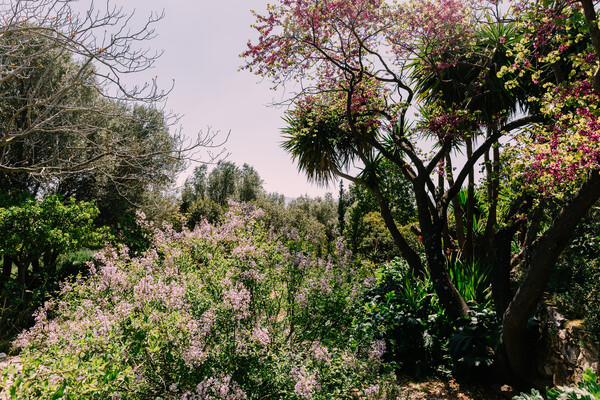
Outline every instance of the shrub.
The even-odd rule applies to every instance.
[[[89,277],[63,284],[60,296],[37,311],[35,326],[18,337],[14,344],[22,348],[22,372],[5,372],[14,375],[10,390],[11,398],[170,399],[255,399],[271,397],[282,399],[347,399],[352,389],[370,388],[382,364],[383,343],[361,340],[350,330],[361,296],[362,272],[356,268],[340,239],[328,259],[315,258],[310,241],[301,239],[293,229],[285,236],[278,236],[264,227],[260,219],[260,211],[248,206],[233,204],[220,225],[214,226],[204,222],[192,231],[177,232],[167,225],[160,229],[142,219],[141,224],[150,231],[152,246],[139,257],[130,256],[126,247],[115,249],[109,246],[96,255]]]
[[[388,345],[388,357],[395,362],[401,371],[420,377],[438,371],[446,371],[451,367],[456,376],[462,378],[480,378],[486,375],[493,362],[500,340],[500,327],[494,311],[486,307],[491,307],[491,298],[489,282],[489,271],[475,263],[468,267],[464,263],[458,262],[449,265],[449,272],[462,296],[469,300],[471,311],[468,319],[453,324],[445,317],[432,283],[428,275],[421,279],[414,276],[404,260],[397,259],[380,267],[377,273],[378,278],[373,287],[366,295],[365,306],[365,317],[362,328],[366,333],[385,340]]]
[[[577,386],[559,386],[553,389],[547,389],[547,400],[596,400],[600,399],[600,386],[598,383],[598,379],[595,373],[588,369],[586,369],[583,374],[581,383]],[[545,400],[538,390],[532,389],[531,394],[522,393],[519,395],[514,397],[513,400]]]
[[[495,311],[472,303],[469,313],[469,318],[457,326],[455,332],[450,338],[448,344],[449,354],[452,361],[452,369],[455,377],[463,379],[474,379],[480,382],[491,376],[491,368],[501,341],[501,329]]]
[[[444,363],[445,344],[451,332],[451,327],[443,314],[431,282],[427,276],[423,281],[412,274],[404,260],[397,259],[380,267],[377,273],[378,278],[372,290],[367,293],[365,302],[366,314],[363,328],[367,333],[386,340],[388,347],[388,357],[395,362],[402,371],[421,377],[431,372]]]

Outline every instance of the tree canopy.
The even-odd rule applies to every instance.
[[[152,14],[146,23],[138,27],[132,26],[131,17],[121,9],[108,3],[100,8],[91,3],[90,8],[79,13],[72,0],[20,0],[3,3],[0,7],[3,23],[0,29],[0,53],[2,60],[0,71],[0,122],[0,172],[4,174],[25,173],[42,177],[93,170],[112,175],[111,165],[119,164],[131,169],[143,169],[148,162],[159,162],[157,158],[167,159],[174,163],[192,155],[190,151],[212,144],[214,134],[199,135],[194,143],[185,143],[181,134],[172,135],[173,147],[167,149],[149,145],[134,132],[140,125],[152,125],[157,120],[152,111],[139,112],[144,107],[156,108],[169,92],[159,88],[156,78],[142,85],[131,85],[129,76],[147,70],[153,66],[160,54],[144,47],[146,42],[154,36],[154,27],[163,15]],[[160,113],[169,125],[177,121],[177,117],[169,118]]]
[[[381,157],[394,164],[413,188],[427,268],[441,302],[452,319],[466,318],[470,309],[452,282],[446,266],[455,259],[494,265],[492,285],[496,309],[502,320],[505,345],[513,373],[525,379],[532,370],[524,332],[528,320],[544,290],[552,268],[577,223],[600,196],[597,150],[599,114],[596,106],[600,92],[600,33],[597,20],[597,2],[552,0],[502,2],[457,0],[389,2],[382,0],[281,0],[263,15],[255,13],[258,41],[248,43],[245,68],[272,81],[275,88],[286,85],[296,91],[287,100],[289,107],[283,145],[310,179],[325,183],[337,175],[369,189],[377,201],[386,224],[402,254],[415,272],[421,268],[421,259],[399,231],[390,210],[389,200],[382,193],[383,180],[372,173]],[[475,233],[475,166],[483,164],[487,209],[482,231]],[[525,271],[525,278],[515,292],[510,285],[511,258]],[[511,243],[517,230],[527,233],[518,244],[522,251],[511,256]],[[543,228],[535,221],[540,212],[553,214],[553,222]],[[360,173],[352,173],[354,164],[362,166]],[[432,151],[421,151],[425,143]],[[458,201],[463,192],[467,201]]]

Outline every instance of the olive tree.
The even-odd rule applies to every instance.
[[[179,132],[174,135],[175,148],[164,149],[148,148],[138,141],[136,135],[129,134],[134,124],[123,123],[117,126],[106,121],[117,119],[136,119],[133,110],[143,104],[153,107],[165,98],[170,90],[160,90],[156,79],[142,85],[131,85],[129,76],[147,70],[153,66],[160,54],[145,47],[148,40],[154,36],[154,26],[163,16],[153,13],[146,22],[137,27],[133,26],[132,16],[108,2],[102,7],[96,7],[93,3],[84,11],[71,0],[13,0],[0,3],[0,159],[0,174],[24,173],[42,178],[99,169],[110,176],[112,169],[103,167],[117,164],[140,169],[147,161],[161,156],[170,158],[175,162],[199,147],[213,145],[214,134],[200,134],[193,143],[185,142]]]

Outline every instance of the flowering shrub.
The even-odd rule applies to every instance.
[[[96,255],[88,278],[63,284],[60,296],[37,311],[35,326],[18,337],[14,344],[22,349],[22,372],[12,372],[11,398],[170,399],[254,399],[270,397],[281,399],[323,399],[348,397],[351,389],[360,389],[374,399],[380,391],[373,380],[381,366],[382,345],[354,339],[349,328],[357,311],[364,275],[355,267],[341,240],[337,240],[335,250],[325,259],[316,258],[308,240],[268,230],[261,221],[261,211],[248,206],[233,204],[221,225],[214,226],[204,222],[191,231],[175,232],[168,224],[159,229],[140,215],[140,223],[151,232],[152,246],[140,257],[131,257],[125,247],[118,249],[108,246]]]
[[[536,3],[522,1],[516,12],[520,19],[519,27],[524,32],[520,41],[514,43],[509,53],[515,57],[513,66],[503,66],[497,75],[513,78],[506,83],[511,87],[529,87],[527,106],[537,110],[545,119],[544,123],[535,124],[516,137],[516,144],[504,155],[513,167],[512,172],[524,189],[541,193],[545,196],[561,197],[576,190],[587,177],[588,173],[598,168],[600,164],[600,114],[597,107],[599,97],[594,87],[594,75],[598,65],[597,56],[588,38],[588,26],[581,6],[575,2],[560,3],[556,2]],[[554,68],[559,65],[564,65],[563,70]]]

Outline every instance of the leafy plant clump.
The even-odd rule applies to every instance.
[[[424,377],[445,363],[445,344],[452,331],[449,321],[444,316],[430,279],[426,277],[419,279],[410,270],[403,260],[397,259],[382,266],[378,271],[378,278],[373,287],[366,295],[365,305],[366,317],[362,328],[370,334],[386,340],[389,349],[387,355],[403,372],[419,377]]]
[[[371,290],[366,293],[365,302],[365,318],[362,322],[362,329],[375,337],[385,339],[388,346],[387,356],[402,371],[420,378],[435,373],[442,372],[445,376],[451,369],[455,376],[462,379],[479,379],[488,375],[501,339],[500,327],[495,313],[491,308],[489,283],[485,285],[485,268],[473,266],[477,271],[471,275],[464,274],[465,265],[456,263],[450,266],[451,274],[464,297],[469,299],[471,310],[468,317],[454,323],[445,317],[429,276],[416,277],[403,260],[397,259],[380,267],[377,273],[378,277]],[[475,300],[482,300],[481,305]]]
[[[581,383],[577,386],[561,386],[551,389],[547,389],[547,400],[596,400],[600,399],[600,386],[598,383],[597,375],[589,369],[586,369],[583,374]],[[532,389],[531,393],[522,393],[519,395],[514,397],[513,400],[544,400],[544,398],[538,390]]]
[[[384,342],[363,340],[349,329],[359,308],[364,274],[352,262],[341,241],[325,260],[314,255],[312,242],[302,238],[293,229],[282,235],[266,228],[261,220],[261,211],[249,206],[233,204],[221,225],[200,224],[192,231],[175,232],[169,225],[159,228],[141,218],[140,223],[151,232],[152,246],[139,257],[130,256],[126,247],[116,249],[109,246],[98,253],[90,264],[90,276],[63,284],[60,296],[37,311],[35,326],[21,334],[14,344],[22,349],[22,371],[5,371],[4,380],[12,379],[9,389],[11,398],[168,399],[330,399],[351,398],[352,391],[359,390],[373,399],[381,395],[376,379],[383,365]]]

